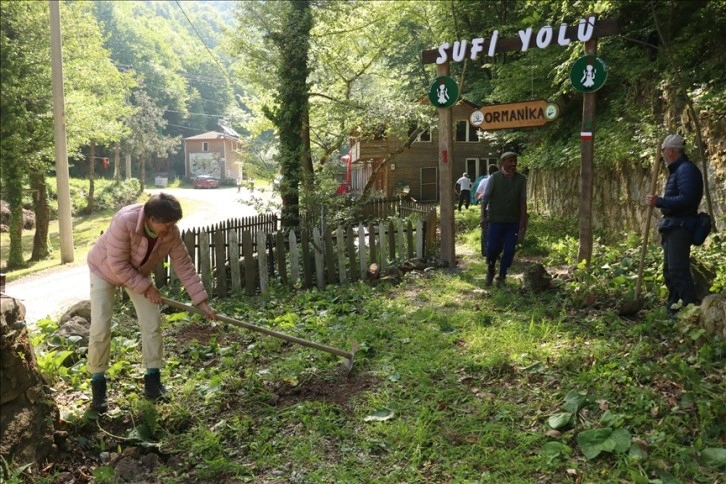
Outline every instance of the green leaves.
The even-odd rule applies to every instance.
[[[608,409],[601,416],[599,422],[604,427],[584,430],[577,433],[576,442],[586,458],[592,460],[603,452],[614,453],[626,453],[631,447],[632,437],[626,429],[620,428],[626,419],[624,415],[615,413]],[[573,390],[566,395],[563,406],[566,412],[559,412],[549,417],[548,424],[552,429],[559,430],[566,429],[576,424],[576,415],[594,400],[589,395]],[[562,455],[558,447],[551,445],[557,442],[548,442],[542,449],[542,453],[548,457],[548,463],[556,457]]]
[[[722,448],[705,448],[700,455],[700,460],[703,465],[713,468],[720,469],[726,469],[726,449]]]
[[[577,442],[586,458],[591,460],[598,456],[602,452],[625,453],[631,447],[631,437],[629,432],[624,429],[619,429],[613,430],[609,428],[602,428],[600,429],[594,429],[581,432],[577,435]]]
[[[566,428],[571,426],[574,421],[573,416],[575,415],[571,412],[562,412],[553,415],[548,419],[548,423],[551,428],[558,430]]]

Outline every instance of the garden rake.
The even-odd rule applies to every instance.
[[[348,375],[351,371],[353,366],[354,356],[360,347],[357,342],[353,341],[351,351],[349,352],[336,348],[313,342],[255,325],[218,314],[217,319],[224,322],[253,331],[261,333],[290,342],[345,358],[341,364],[341,371],[344,375]],[[193,312],[201,315],[205,315],[203,311],[193,306],[189,305],[166,298],[162,298],[162,301],[169,306],[182,310]]]

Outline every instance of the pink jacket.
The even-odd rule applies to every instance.
[[[143,294],[152,283],[149,277],[154,267],[169,255],[172,267],[187,291],[193,303],[198,304],[209,299],[180,235],[178,227],[174,226],[171,231],[159,237],[147,261],[141,266],[142,261],[147,252],[148,242],[144,234],[144,219],[143,204],[135,204],[123,208],[116,213],[108,229],[101,236],[88,254],[87,262],[91,272],[112,284],[129,288],[136,293]]]

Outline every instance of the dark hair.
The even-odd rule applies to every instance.
[[[488,175],[491,175],[500,170],[496,164],[490,164],[488,167]]]
[[[144,214],[148,217],[152,218],[161,223],[165,223],[176,222],[182,218],[182,210],[179,201],[172,195],[164,193],[159,193],[158,195],[154,195],[144,204]]]

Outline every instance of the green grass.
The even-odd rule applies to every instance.
[[[484,289],[473,210],[457,216],[461,268],[408,274],[401,285],[372,287],[361,283],[299,293],[275,286],[265,295],[212,301],[222,314],[339,348],[349,348],[351,339],[361,344],[351,376],[340,376],[337,357],[222,324],[206,322],[191,314],[168,312],[164,327],[168,364],[162,376],[174,395],[173,401],[150,408],[141,406],[139,336],[132,309],[119,306],[112,354],[111,413],[98,420],[85,413],[88,391],[84,355],[67,371],[52,371],[52,358],[44,365],[71,433],[70,441],[84,460],[60,462],[55,471],[100,467],[100,451],[138,446],[160,454],[163,463],[173,454],[179,465],[159,467],[155,476],[164,482],[515,482],[721,482],[726,450],[726,342],[703,333],[694,322],[696,311],[687,311],[681,320],[669,321],[661,307],[658,246],[648,252],[646,310],[630,320],[617,316],[616,305],[632,288],[632,264],[626,259],[638,250],[637,241],[619,235],[617,244],[596,242],[597,263],[589,274],[570,268],[571,275],[558,277],[555,291],[539,294],[522,291],[517,277],[528,258],[543,257],[551,271],[568,265],[577,251],[570,224],[533,217],[529,238],[518,253],[509,287]],[[54,321],[43,322],[37,342],[54,329]],[[704,259],[712,258],[716,246],[703,248]],[[41,344],[39,354],[51,349]]]

